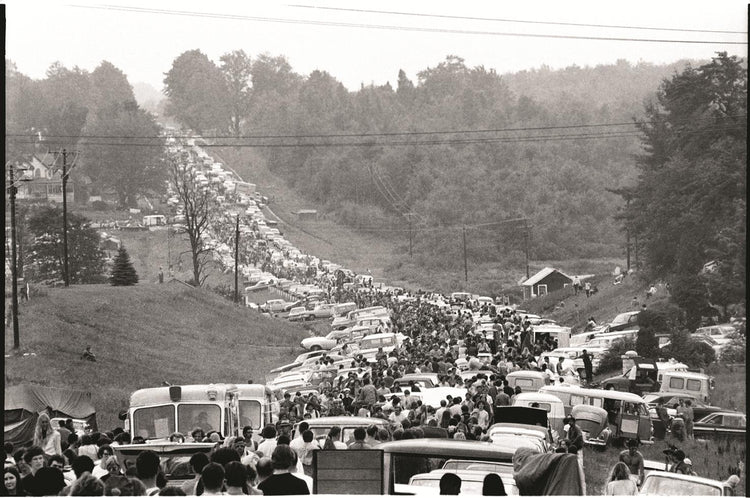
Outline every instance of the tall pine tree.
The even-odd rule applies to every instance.
[[[138,276],[131,262],[124,245],[121,245],[119,249],[118,254],[115,259],[111,276],[110,281],[113,286],[126,286],[135,285],[138,281]]]

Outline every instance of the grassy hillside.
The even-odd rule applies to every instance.
[[[143,283],[130,287],[113,287],[106,285],[93,285],[48,289],[28,302],[22,302],[20,310],[21,343],[23,355],[5,357],[6,385],[31,382],[49,386],[90,390],[101,428],[112,428],[119,424],[117,412],[127,407],[129,393],[138,388],[158,386],[164,381],[182,384],[192,383],[265,381],[264,376],[271,368],[290,362],[299,351],[299,341],[309,334],[300,326],[263,317],[248,309],[235,306],[212,292],[192,289],[176,282],[162,284]],[[86,345],[90,345],[99,360],[95,363],[80,360],[80,356]],[[12,333],[6,329],[5,348],[10,353],[12,346]]]

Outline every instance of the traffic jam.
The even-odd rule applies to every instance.
[[[616,340],[637,335],[637,311],[615,316],[612,321],[573,335],[571,329],[499,299],[462,292],[445,295],[390,286],[326,260],[304,253],[283,237],[279,223],[266,208],[268,200],[251,184],[217,162],[193,140],[172,134],[167,141],[170,153],[181,159],[203,188],[210,189],[221,214],[201,237],[225,272],[234,272],[234,238],[237,219],[242,239],[237,267],[243,283],[245,305],[276,319],[312,324],[310,336],[301,341],[295,361],[268,371],[264,383],[163,386],[134,391],[123,419],[132,442],[112,447],[123,468],[147,448],[158,453],[167,482],[179,486],[197,479],[191,456],[242,443],[241,462],[260,467],[285,443],[294,450],[293,474],[306,482],[310,493],[443,494],[452,482],[460,482],[460,494],[546,495],[551,494],[733,495],[736,475],[702,476],[692,470],[690,456],[675,448],[658,461],[643,458],[639,449],[670,437],[687,440],[745,436],[746,414],[712,405],[713,378],[675,360],[653,361],[626,353],[621,374],[593,382],[602,358]],[[591,488],[583,456],[599,450],[612,470],[601,487]],[[184,212],[175,191],[170,189],[175,224],[184,223]],[[621,447],[620,458],[605,456],[610,447]],[[257,303],[259,295],[273,297]]]

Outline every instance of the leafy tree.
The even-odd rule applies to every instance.
[[[219,67],[199,50],[195,49],[183,53],[175,59],[171,68],[164,79],[164,92],[168,97],[168,102],[165,110],[168,116],[172,116],[184,124],[200,133],[210,130],[228,130],[230,125],[230,111],[227,85],[226,80]]]
[[[250,85],[251,81],[252,63],[251,58],[242,50],[237,50],[221,56],[221,71],[225,77],[231,112],[231,125],[232,133],[236,136],[240,136],[241,126],[242,121],[246,118],[249,111],[251,90]]]
[[[638,234],[643,256],[645,278],[649,280],[663,279],[672,282],[674,300],[688,312],[689,325],[696,325],[711,296],[724,308],[744,295],[744,268],[745,238],[734,239],[743,234],[746,221],[744,201],[746,190],[746,128],[747,76],[744,61],[720,52],[711,62],[696,68],[689,66],[681,73],[664,82],[654,101],[646,107],[647,120],[640,125],[645,151],[637,160],[641,172],[627,216],[632,231]],[[703,278],[703,265],[713,259],[722,270],[721,279]]]
[[[28,221],[28,231],[33,241],[27,248],[25,259],[30,279],[45,282],[62,282],[63,258],[62,209],[55,207],[43,207],[30,214]],[[68,213],[68,247],[70,282],[81,284],[100,282],[104,267],[104,254],[100,247],[100,238],[98,232],[90,226],[89,219],[75,213]]]
[[[47,78],[42,81],[41,90],[43,97],[45,113],[38,128],[46,130],[47,139],[46,144],[51,150],[58,150],[64,148],[72,151],[79,140],[86,121],[90,106],[90,100],[92,92],[90,77],[88,72],[77,67],[70,69],[65,68],[61,63],[57,62],[50,66],[46,74]]]
[[[185,224],[184,233],[188,234],[193,272],[193,282],[198,286],[202,286],[208,276],[208,268],[213,262],[213,250],[204,244],[203,237],[207,232],[212,223],[212,207],[214,203],[211,189],[201,186],[197,179],[197,171],[189,165],[180,157],[173,157],[169,158],[170,166],[170,180],[176,192],[185,217]]]
[[[136,102],[127,102],[121,105],[112,105],[102,110],[87,124],[86,133],[93,136],[107,136],[118,137],[105,142],[98,140],[91,140],[83,146],[82,168],[100,188],[111,188],[117,195],[121,207],[136,207],[138,196],[150,193],[160,193],[164,187],[164,181],[168,176],[164,167],[163,154],[163,141],[159,136],[160,128],[151,114],[137,107]]]
[[[111,286],[131,286],[138,283],[138,275],[123,244],[121,245],[115,258],[110,279]]]

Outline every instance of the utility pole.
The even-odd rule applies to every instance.
[[[627,270],[630,270],[631,266],[630,242],[630,231],[628,226],[626,222],[625,226],[626,232],[626,250]],[[629,211],[630,197],[626,197],[626,207],[628,213]]]
[[[236,219],[235,242],[234,267],[235,286],[234,301],[235,303],[239,303],[238,282],[238,269],[239,247],[239,239],[240,235],[239,224],[239,214],[237,214]]]
[[[17,258],[16,229],[16,198],[17,188],[15,184],[14,166],[10,163],[9,174],[9,181],[10,185],[9,189],[11,212],[11,243],[12,265],[12,309],[13,335],[13,349],[18,350],[20,346],[20,339],[18,321],[18,281]]]
[[[65,148],[62,151],[63,160],[62,173],[62,186],[63,208],[63,255],[64,259],[63,266],[63,275],[65,287],[68,287],[70,282],[69,274],[68,251],[67,224],[67,195],[66,195],[68,175],[67,166],[67,152]]]
[[[409,251],[410,259],[412,256],[412,213],[408,213],[409,219]]]
[[[466,228],[464,225],[463,230],[463,245],[464,263],[465,277],[465,281],[468,282],[468,266],[467,261],[466,240]]]
[[[527,281],[530,277],[529,264],[529,229],[528,220],[524,218],[524,237],[525,255],[526,271],[526,275]]]
[[[8,190],[10,199],[11,217],[11,248],[12,296],[11,311],[13,327],[13,349],[17,351],[20,347],[20,339],[18,319],[18,263],[16,209],[16,196],[18,188],[16,183],[15,172],[17,166],[10,162],[6,163],[9,174],[9,185]],[[21,177],[17,181],[27,181],[28,179]]]

